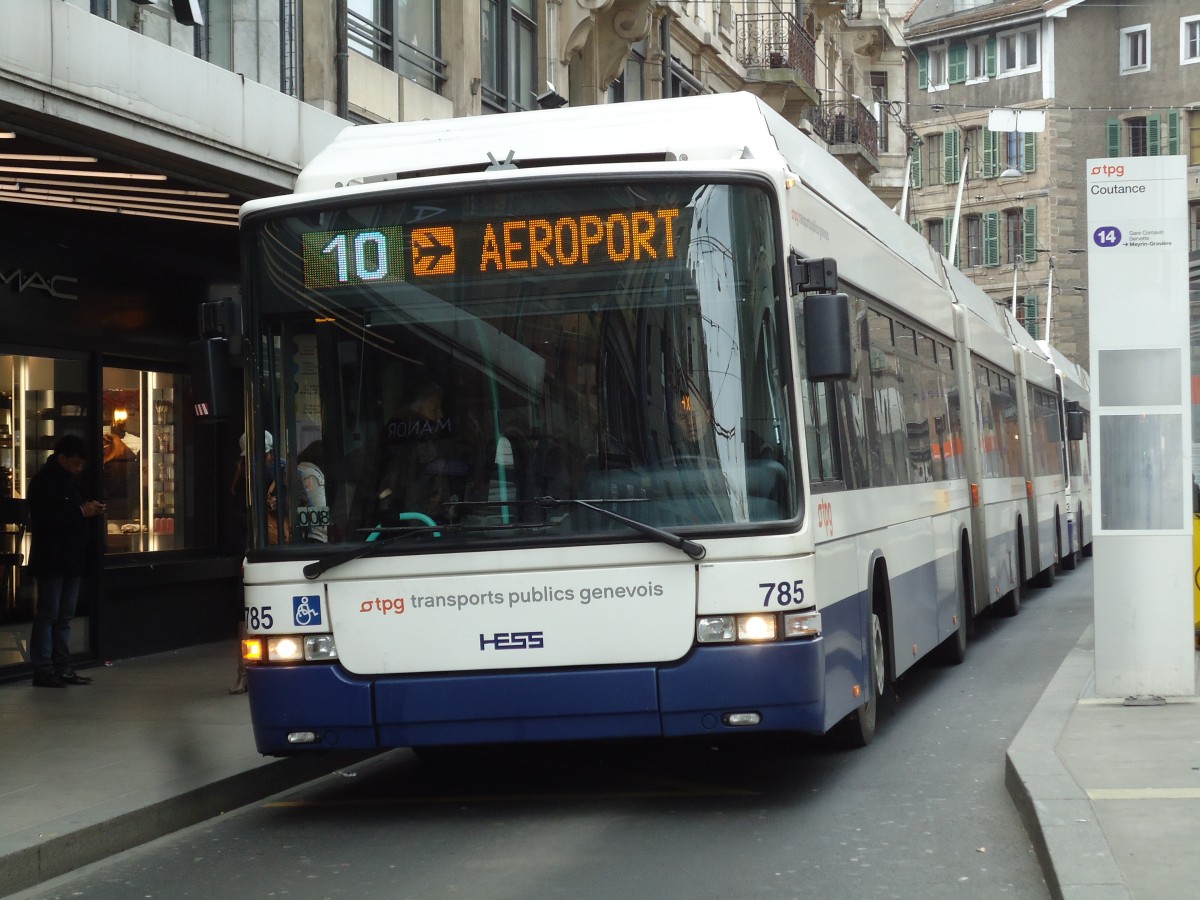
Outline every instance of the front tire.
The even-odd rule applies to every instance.
[[[885,654],[883,624],[878,612],[873,610],[871,616],[871,632],[868,644],[867,673],[870,680],[870,696],[865,702],[837,725],[831,734],[838,746],[848,749],[862,748],[871,743],[876,731],[879,703],[886,686],[886,658]]]

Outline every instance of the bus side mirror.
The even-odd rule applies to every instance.
[[[1082,409],[1081,404],[1076,401],[1068,401],[1066,409],[1067,429],[1067,436],[1069,441],[1078,441],[1083,439],[1084,435],[1084,415]]]
[[[198,422],[217,422],[227,419],[236,414],[232,394],[232,373],[234,368],[227,339],[223,337],[208,337],[189,345],[194,409]]]
[[[813,382],[852,380],[855,376],[855,357],[852,338],[850,298],[845,293],[810,294],[801,299],[808,379]]]

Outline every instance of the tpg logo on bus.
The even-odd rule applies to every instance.
[[[1099,175],[1120,177],[1124,177],[1125,173],[1125,167],[1123,164],[1111,165],[1106,164],[1102,165],[1094,165],[1090,171],[1090,175],[1094,176]]]

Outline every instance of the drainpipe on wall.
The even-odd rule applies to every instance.
[[[335,55],[335,97],[336,115],[344,119],[348,119],[348,0],[336,0],[335,11],[336,48]]]

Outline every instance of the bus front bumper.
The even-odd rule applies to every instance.
[[[755,645],[738,644],[697,647],[680,663],[592,669],[362,677],[349,674],[340,665],[260,666],[249,669],[249,695],[257,748],[264,755],[286,755],[317,749],[382,749],[413,746],[677,736],[754,731],[794,731],[818,733],[824,730],[824,702],[821,690],[825,648],[819,639]]]

